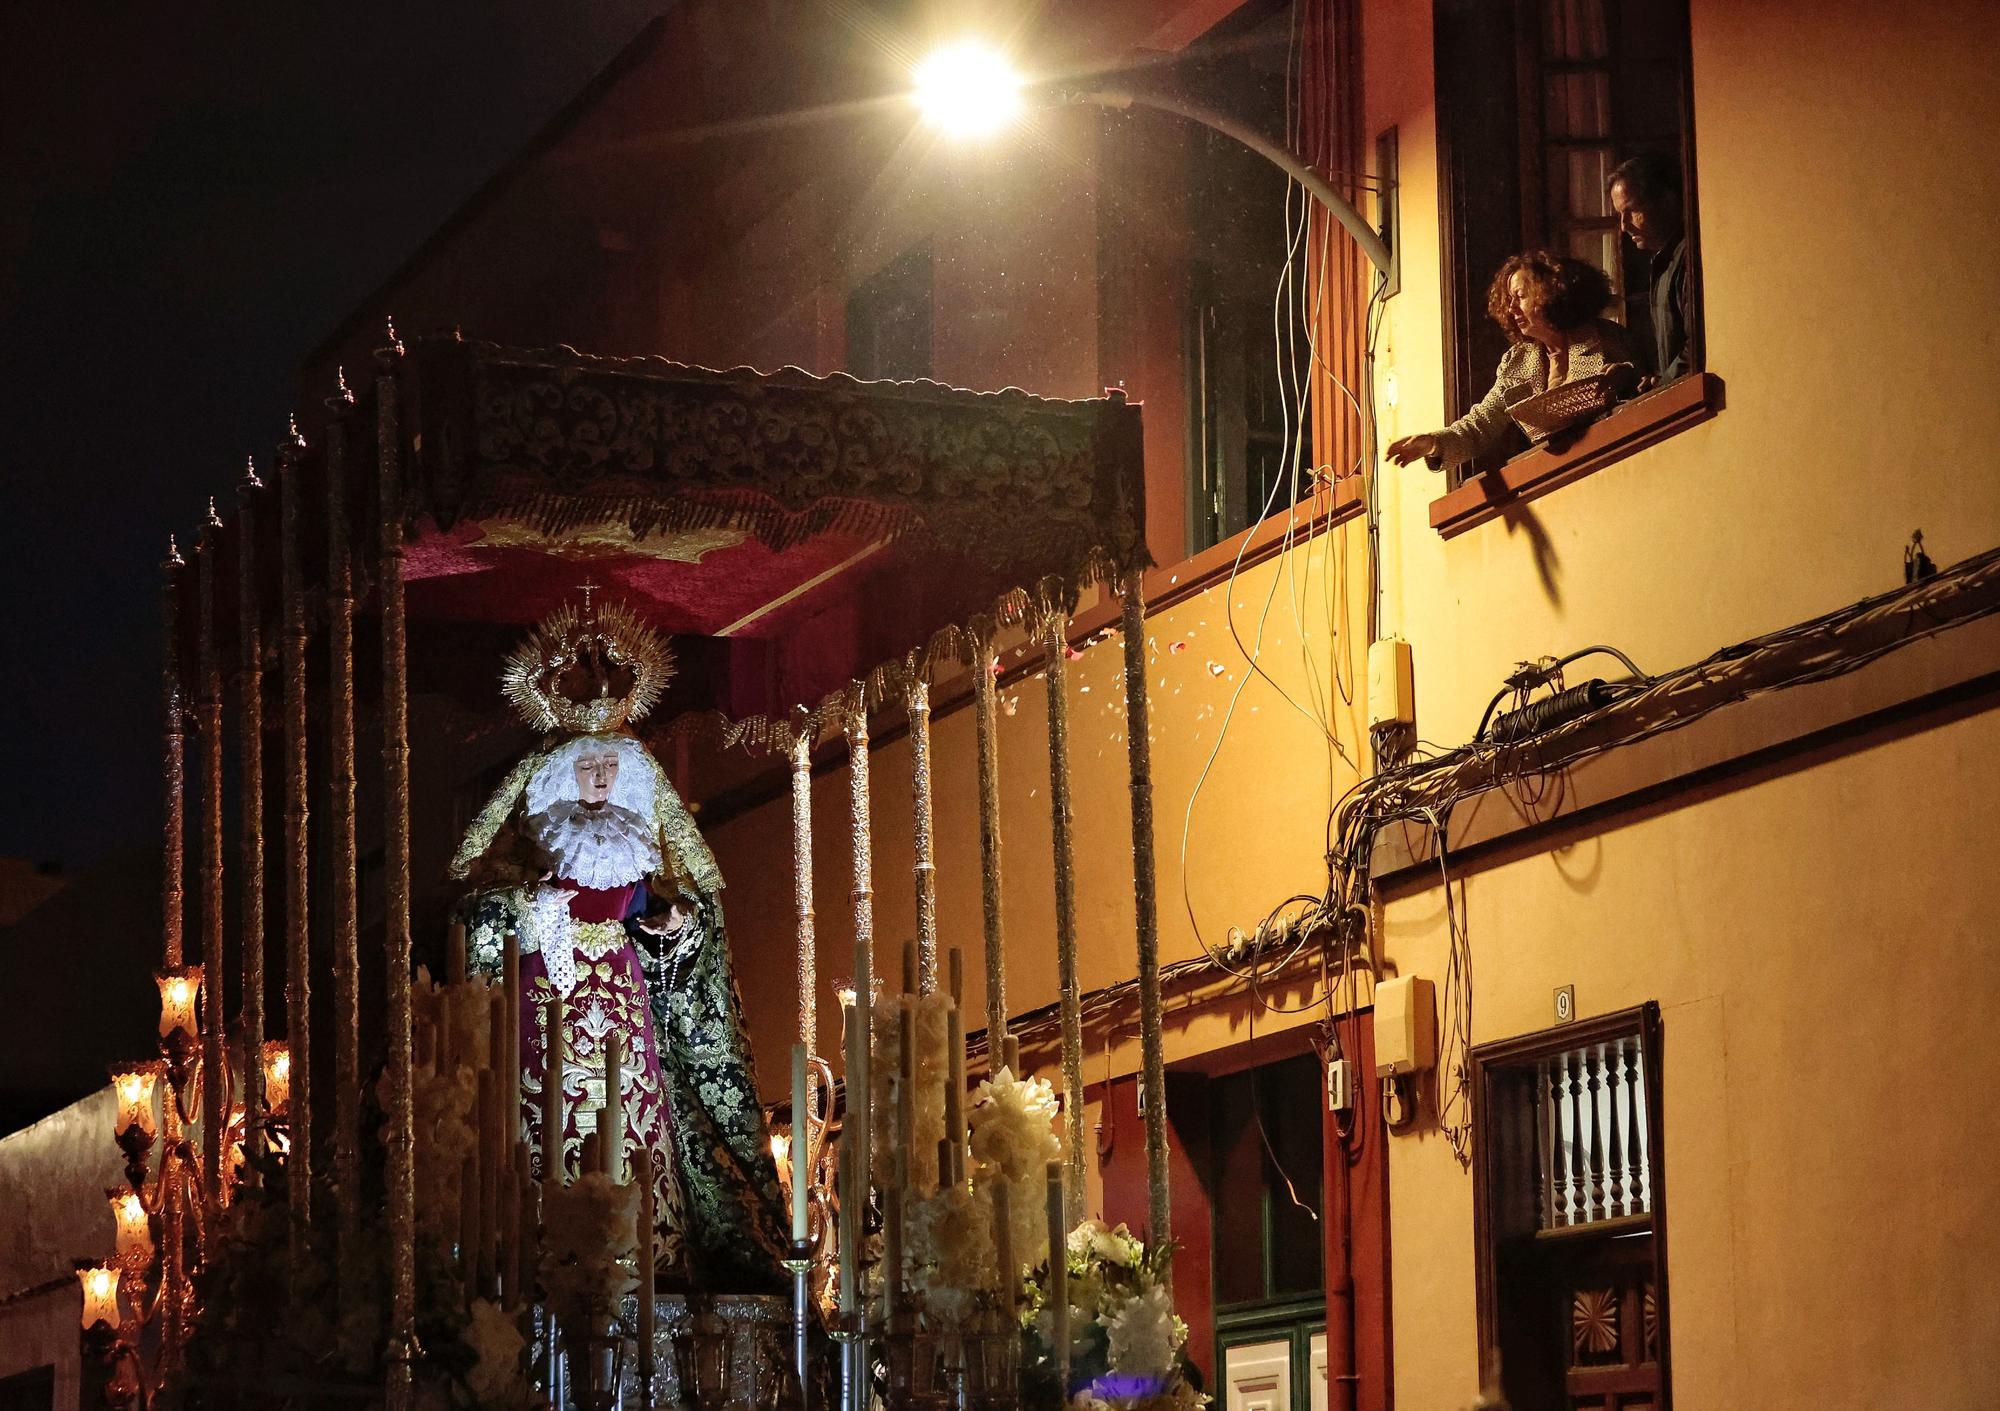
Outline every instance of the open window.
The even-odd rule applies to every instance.
[[[1503,261],[1518,250],[1545,247],[1595,263],[1610,279],[1615,299],[1605,316],[1625,322],[1643,347],[1652,348],[1652,258],[1622,237],[1606,184],[1622,162],[1648,153],[1678,175],[1686,236],[1686,375],[1702,368],[1688,17],[1685,0],[1434,0],[1447,411],[1458,418],[1488,389],[1507,342],[1486,313],[1486,287]],[[1483,460],[1457,468],[1454,485],[1523,449],[1519,440]]]
[[[1657,1004],[1473,1049],[1474,1191],[1481,1360],[1511,1405],[1599,1411],[1664,1411],[1669,1404],[1664,1168],[1660,1091],[1661,1027]]]
[[[1305,241],[1287,241],[1287,217],[1297,220],[1306,206],[1297,194],[1287,200],[1288,179],[1281,170],[1234,139],[1198,126],[1188,132],[1186,184],[1190,222],[1187,296],[1188,549],[1197,553],[1293,506],[1311,487],[1310,462],[1294,484],[1299,442],[1299,390],[1305,386],[1309,344],[1305,314]],[[1176,92],[1278,139],[1289,132],[1287,69],[1295,47],[1290,6],[1273,0],[1250,0],[1188,49],[1174,69]],[[1288,261],[1296,266],[1285,284]]]

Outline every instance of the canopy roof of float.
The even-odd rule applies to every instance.
[[[587,576],[671,633],[758,644],[759,680],[721,682],[709,705],[736,719],[809,705],[880,664],[930,652],[958,626],[1024,603],[1023,589],[1061,601],[1146,563],[1140,410],[1120,395],[1068,402],[1011,390],[975,393],[930,382],[869,382],[797,371],[705,370],[654,358],[597,358],[563,347],[532,352],[452,339],[419,340],[394,364],[403,408],[406,575],[411,621],[526,624],[569,597]]]

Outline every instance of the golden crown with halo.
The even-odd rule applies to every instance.
[[[540,731],[586,734],[616,731],[638,721],[660,700],[673,673],[674,656],[665,638],[622,603],[591,604],[587,588],[584,606],[565,604],[536,626],[508,658],[502,672],[502,690],[526,723]],[[620,691],[613,677],[629,673],[630,683]]]

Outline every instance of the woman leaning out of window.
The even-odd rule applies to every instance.
[[[1441,431],[1402,437],[1387,448],[1388,458],[1402,466],[1422,457],[1434,470],[1469,462],[1497,448],[1512,423],[1508,408],[1553,388],[1595,376],[1629,369],[1635,383],[1640,356],[1626,328],[1598,316],[1612,298],[1606,275],[1588,262],[1539,249],[1510,257],[1497,272],[1488,292],[1488,311],[1509,338],[1511,345],[1500,361],[1493,388],[1462,417]]]

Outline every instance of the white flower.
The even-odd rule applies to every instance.
[[[633,1265],[636,1256],[639,1189],[635,1184],[617,1184],[605,1173],[592,1171],[568,1185],[544,1188],[543,1280],[558,1317],[591,1321],[610,1316],[620,1299],[638,1287]]]
[[[1120,1268],[1135,1268],[1143,1255],[1143,1248],[1122,1222],[1114,1229],[1105,1229],[1101,1223],[1091,1222],[1096,1225],[1088,1246],[1088,1252],[1108,1264]]]
[[[996,1167],[1013,1183],[1042,1181],[1047,1163],[1060,1157],[1063,1149],[1052,1128],[1059,1107],[1051,1084],[1041,1079],[1017,1079],[1009,1069],[1004,1068],[977,1088],[969,1118],[973,1159]]]
[[[1174,1311],[1166,1287],[1156,1285],[1132,1297],[1113,1310],[1099,1315],[1098,1322],[1107,1330],[1109,1365],[1113,1371],[1127,1377],[1166,1379],[1175,1373],[1177,1367]]]
[[[934,1196],[911,1201],[906,1214],[907,1249],[915,1272],[912,1282],[930,1317],[946,1323],[961,1322],[973,1312],[977,1294],[994,1283],[994,1257],[991,1205],[983,1189],[977,1192],[961,1187],[951,1187]]]
[[[521,1359],[526,1344],[513,1318],[492,1302],[481,1298],[471,1304],[471,1321],[462,1338],[475,1357],[475,1363],[467,1374],[467,1384],[476,1402],[483,1407],[504,1407],[525,1405],[528,1391]]]
[[[872,1006],[871,1095],[875,1169],[887,1173],[895,1167],[897,1105],[893,1083],[901,1073],[900,1017],[904,1008],[914,1012],[916,1061],[912,1108],[913,1139],[910,1155],[910,1179],[918,1190],[932,1190],[938,1183],[938,1144],[944,1137],[944,1088],[949,1079],[949,995],[939,990],[927,996],[898,994],[883,997]]]

